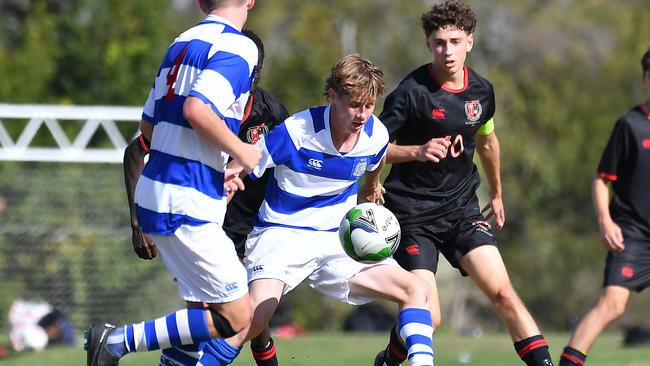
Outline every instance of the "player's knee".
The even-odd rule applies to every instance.
[[[426,282],[413,275],[413,279],[406,284],[403,289],[403,299],[400,300],[405,303],[417,304],[428,307],[429,305],[430,288]]]
[[[602,314],[611,321],[618,318],[624,314],[626,306],[626,301],[622,301],[618,299],[606,299],[600,303],[601,312],[605,314]]]
[[[252,315],[250,310],[241,309],[241,311],[233,312],[223,316],[220,312],[210,309],[213,325],[220,338],[229,338],[234,336],[244,330],[250,323]]]

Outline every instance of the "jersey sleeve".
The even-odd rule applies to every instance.
[[[367,171],[375,171],[379,166],[382,160],[386,155],[387,154],[388,142],[384,145],[384,146],[369,164]]]
[[[239,55],[223,51],[218,51],[209,59],[206,67],[201,71],[196,80],[189,95],[199,98],[209,105],[220,118],[225,119],[225,114],[229,107],[244,93],[250,90],[252,83],[251,70],[247,61]]]
[[[258,164],[254,169],[252,174],[257,178],[261,177],[266,169],[280,165],[289,161],[293,155],[297,153],[297,150],[290,136],[285,123],[282,123],[272,130],[256,143],[262,150],[262,156]]]
[[[405,124],[409,118],[410,111],[408,94],[399,87],[397,89],[388,95],[385,101],[382,113],[380,114],[379,118],[387,128],[389,136],[389,141],[394,141],[399,131]]]
[[[609,181],[616,181],[618,178],[618,173],[621,161],[626,160],[632,136],[631,137],[631,131],[627,127],[623,120],[619,120],[616,124],[611,134],[607,145],[604,151],[599,164],[597,172],[597,175],[602,178]]]

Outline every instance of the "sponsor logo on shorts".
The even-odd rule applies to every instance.
[[[411,256],[418,255],[420,254],[420,249],[418,244],[417,243],[413,243],[405,248],[405,250],[407,253],[407,254]]]
[[[230,283],[226,284],[225,289],[227,292],[231,292],[235,291],[239,289],[238,285],[235,281],[234,283]]]
[[[321,170],[322,169],[323,161],[321,160],[311,158],[311,159],[308,160],[308,165],[309,167],[317,170]]]
[[[643,138],[642,145],[645,150],[646,149],[650,149],[650,138],[645,138],[644,140]]]
[[[477,231],[481,232],[491,237],[495,236],[494,235],[491,226],[487,221],[483,220],[478,220],[474,222],[474,226],[475,226]]]
[[[634,269],[630,266],[623,266],[621,269],[621,276],[630,279],[634,277]]]
[[[263,271],[263,265],[256,265],[252,267],[251,270],[252,273],[255,273]]]

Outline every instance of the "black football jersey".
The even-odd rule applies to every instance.
[[[379,118],[387,127],[392,141],[398,145],[421,145],[433,138],[446,137],[451,143],[447,156],[438,163],[415,161],[393,164],[384,184],[386,191],[386,206],[392,210],[403,225],[416,224],[444,217],[451,220],[464,218],[464,208],[475,196],[480,180],[477,168],[473,162],[477,130],[491,119],[495,112],[495,99],[492,84],[469,68],[465,67],[464,88],[455,90],[444,87],[435,79],[430,63],[419,67],[405,78],[400,84],[386,99],[383,111]]]
[[[615,221],[619,223],[623,222],[634,225],[639,225],[646,233],[650,233],[650,112],[641,105],[630,110],[617,121],[602,156],[598,169],[598,175],[602,178],[612,182],[613,196],[610,205],[610,210]]]
[[[228,204],[223,226],[226,233],[234,242],[240,254],[243,254],[243,245],[248,234],[252,230],[254,218],[263,200],[269,174],[272,174],[272,170],[268,170],[262,177],[256,180],[251,180],[247,175],[244,179],[245,190],[237,192],[233,198]],[[245,115],[240,128],[239,137],[242,141],[253,144],[288,117],[288,110],[273,95],[258,86],[253,92],[246,107]]]

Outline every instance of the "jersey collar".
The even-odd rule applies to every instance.
[[[640,104],[639,107],[640,112],[645,115],[646,119],[650,120],[650,111],[649,111],[646,109],[644,104]]]
[[[460,93],[466,90],[468,86],[468,70],[467,65],[463,67],[464,74],[463,87],[459,89],[453,89],[449,87],[447,87],[436,78],[434,73],[433,70],[433,65],[434,64],[430,63],[427,66],[428,72],[433,81],[443,89],[451,93]]]

